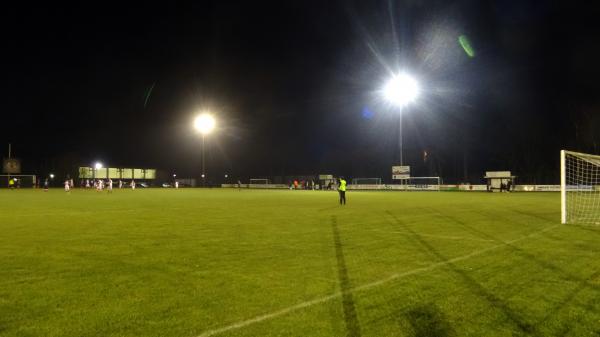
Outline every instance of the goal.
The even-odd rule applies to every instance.
[[[440,177],[410,177],[407,181],[408,185],[406,186],[408,190],[425,190],[440,191],[440,181],[441,181]]]
[[[600,225],[600,156],[563,150],[562,149],[560,158],[561,174],[561,221],[563,224],[570,223],[589,224]]]
[[[36,183],[36,175],[16,175],[12,174],[10,175],[0,175],[0,188],[5,188],[10,186],[9,181],[13,180],[14,184],[12,186],[15,188],[31,188],[35,187]]]
[[[352,181],[352,185],[380,185],[383,183],[382,182],[381,178],[353,178]]]
[[[262,185],[266,185],[270,184],[270,180],[268,179],[251,179],[250,178],[249,183],[253,185],[258,185],[258,184]]]

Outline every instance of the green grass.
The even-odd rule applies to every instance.
[[[57,189],[46,192],[36,190],[0,191],[0,336],[510,336],[596,336],[600,334],[600,228],[559,224],[559,195],[554,193],[524,193],[502,194],[443,192],[348,192],[348,206],[339,207],[335,192],[180,189],[176,190],[118,190],[111,194],[77,190],[69,194]]]

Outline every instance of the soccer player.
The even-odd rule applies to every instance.
[[[113,187],[113,182],[111,178],[109,178],[107,186],[107,189],[108,193],[112,193]]]
[[[131,185],[132,190],[135,190],[135,182],[132,178]]]
[[[177,181],[175,181],[175,187],[177,190],[179,186],[179,182]]]
[[[70,192],[70,181],[71,180],[67,179],[64,184],[65,192]]]
[[[85,186],[86,188],[90,188],[90,183],[89,179],[86,179],[85,182]]]
[[[347,183],[343,176],[339,178],[339,185],[338,189],[340,198],[340,205],[345,205],[346,203],[346,199],[345,195],[346,191],[346,185]]]
[[[15,183],[13,178],[12,177],[9,181],[9,187],[10,189],[14,189]]]
[[[120,190],[123,186],[123,184],[122,180],[119,180],[119,185],[118,186]]]

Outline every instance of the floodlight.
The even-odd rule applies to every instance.
[[[174,179],[177,175],[175,174],[173,174]]]
[[[211,132],[214,128],[216,123],[214,117],[209,114],[205,113],[204,113],[200,115],[194,120],[194,126],[196,130],[202,134],[207,134]]]
[[[201,178],[205,178],[205,174],[200,175],[203,177]]]
[[[224,174],[226,175],[223,177],[228,178],[228,174]]]
[[[95,169],[98,169],[96,170],[103,168],[103,167],[102,163],[98,162],[96,162],[95,165]]]
[[[409,103],[413,102],[419,94],[420,89],[416,80],[412,77],[404,73],[400,73],[400,74],[393,76],[385,85],[383,89],[383,97],[391,103],[399,107],[403,107]]]
[[[54,178],[54,174],[50,173],[52,174],[49,174],[49,176],[52,180]]]

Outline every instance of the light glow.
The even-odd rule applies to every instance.
[[[196,130],[202,134],[207,134],[211,132],[214,128],[216,124],[216,122],[213,116],[207,113],[204,113],[200,115],[194,120],[194,126]]]
[[[95,165],[95,169],[97,170],[103,168],[103,167],[102,163],[98,162],[96,162]]]
[[[383,97],[389,102],[399,107],[403,107],[412,102],[418,97],[420,90],[417,81],[412,77],[404,73],[401,73],[391,78],[385,85],[383,89]]]

